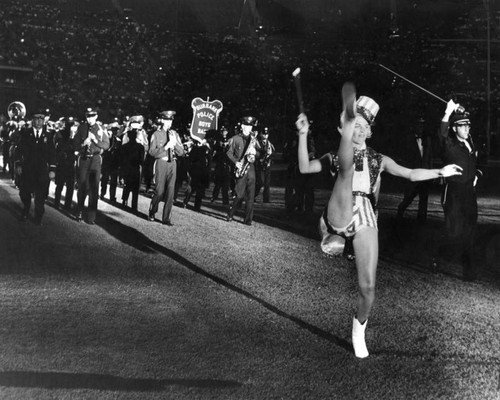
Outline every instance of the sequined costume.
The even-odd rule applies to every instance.
[[[328,209],[326,207],[320,219],[319,227],[322,238],[321,245],[322,251],[331,256],[343,254],[345,239],[352,237],[361,229],[366,226],[378,229],[377,222],[377,215],[375,210],[376,198],[378,193],[383,155],[374,151],[373,149],[367,147],[361,150],[354,148],[354,159],[355,169],[353,179],[353,217],[347,226],[343,227],[334,227],[328,220]],[[337,154],[331,153],[331,164],[329,167],[331,173],[336,175],[339,167],[338,158]]]

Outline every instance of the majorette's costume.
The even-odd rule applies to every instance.
[[[353,177],[352,191],[353,195],[353,216],[350,222],[344,227],[333,227],[328,220],[328,208],[326,207],[320,219],[319,227],[322,238],[321,243],[321,247],[323,252],[330,256],[341,255],[344,249],[345,239],[351,238],[364,226],[372,227],[378,230],[377,221],[377,215],[375,210],[376,202],[380,185],[380,177],[383,155],[368,147],[361,149],[354,147],[354,161],[355,169]],[[372,126],[375,117],[379,109],[378,105],[371,99],[362,95],[357,102],[357,110]],[[334,153],[330,152],[331,157],[322,158],[323,160],[327,159],[332,161],[328,167],[330,171],[333,175],[337,175],[339,166],[338,156]]]

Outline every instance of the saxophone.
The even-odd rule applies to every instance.
[[[241,178],[247,173],[250,166],[254,161],[249,160],[250,156],[254,156],[253,157],[255,161],[256,148],[255,150],[256,141],[257,141],[255,137],[251,136],[250,142],[243,156],[242,161],[243,161],[239,169],[237,166],[235,169],[235,177],[237,178]]]

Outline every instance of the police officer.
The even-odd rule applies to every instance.
[[[241,123],[241,133],[231,138],[226,154],[229,159],[234,165],[235,176],[236,180],[235,185],[236,196],[226,218],[228,222],[232,221],[236,211],[243,200],[246,202],[244,223],[252,226],[254,200],[255,194],[255,160],[260,156],[258,142],[253,131],[257,124],[257,119],[252,116],[247,116],[242,118]]]
[[[176,111],[162,111],[159,116],[161,124],[158,130],[153,133],[149,149],[149,154],[155,158],[155,172],[154,176],[155,182],[155,192],[150,204],[148,220],[154,221],[155,217],[160,201],[165,201],[162,218],[163,225],[172,226],[171,218],[175,187],[177,166],[176,158],[184,155],[184,149],[178,133],[171,128]]]
[[[456,164],[462,168],[462,174],[447,178],[442,195],[442,202],[445,215],[446,239],[440,243],[437,250],[443,250],[450,247],[454,254],[460,254],[463,270],[463,280],[472,281],[477,278],[477,272],[473,257],[473,244],[478,215],[477,200],[475,188],[477,180],[482,174],[476,167],[477,161],[477,152],[470,134],[470,124],[469,113],[452,100],[447,103],[446,110],[441,122],[441,127],[439,136],[443,162]]]
[[[44,121],[45,115],[41,113],[33,114],[32,121],[32,127],[26,127],[21,131],[15,154],[16,167],[19,178],[20,197],[24,207],[22,217],[23,221],[28,219],[31,203],[32,196],[34,196],[35,209],[34,212],[34,221],[37,226],[41,224],[44,211],[44,204],[47,198],[48,194],[50,180],[55,178],[56,156],[54,142],[53,138],[44,125]]]
[[[83,211],[86,198],[88,194],[88,217],[87,222],[92,225],[95,223],[98,201],[99,182],[101,173],[102,159],[102,154],[110,147],[110,142],[108,134],[104,128],[97,122],[98,114],[96,108],[86,108],[86,122],[82,123],[78,128],[74,138],[74,148],[78,155],[78,168],[77,172],[78,180],[78,200],[76,220],[79,222],[83,219]]]

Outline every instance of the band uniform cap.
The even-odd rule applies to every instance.
[[[86,114],[85,112],[86,117],[94,116],[98,114],[96,109],[92,107],[88,107],[86,110]]]
[[[378,104],[374,100],[369,97],[365,96],[360,96],[356,102],[357,112],[363,116],[370,125],[374,125],[375,118],[380,108]]]
[[[262,135],[269,135],[269,129],[268,127],[264,127],[264,129],[259,133]]]
[[[258,121],[257,120],[255,117],[251,116],[246,116],[241,118],[241,124],[245,125],[249,125],[254,127],[257,126]]]
[[[130,118],[129,123],[143,123],[144,121],[144,117],[141,115],[135,115]]]
[[[160,112],[159,117],[160,119],[169,120],[173,120],[175,115],[176,115],[176,112],[172,110],[166,110],[168,111],[164,111]]]
[[[469,113],[465,111],[463,112],[453,112],[449,119],[450,125],[468,125],[470,124]]]
[[[46,115],[42,111],[38,111],[36,112],[32,115],[32,119],[44,119]]]

